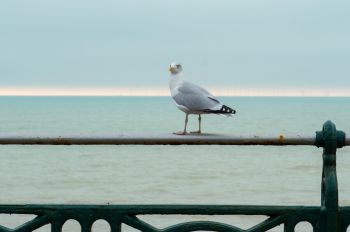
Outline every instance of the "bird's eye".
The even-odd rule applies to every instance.
[[[178,67],[178,68],[182,66],[179,64],[177,64],[176,67]]]

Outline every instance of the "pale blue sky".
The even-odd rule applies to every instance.
[[[324,87],[350,89],[350,0],[226,0],[178,0],[174,1],[164,0],[51,0],[2,0],[0,4],[0,83],[2,87],[141,87],[168,87],[168,66],[170,62],[177,61],[183,64],[185,73],[191,81],[207,86],[231,88],[326,88]]]

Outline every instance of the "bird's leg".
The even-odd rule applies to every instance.
[[[199,122],[199,129],[198,133],[201,133],[201,116],[200,113],[198,118]]]
[[[174,134],[181,135],[186,135],[187,133],[187,128],[188,118],[188,114],[186,114],[185,122],[184,131],[175,132]]]
[[[198,119],[199,124],[199,128],[198,131],[193,131],[190,133],[196,133],[200,134],[201,132],[201,114],[199,114]]]

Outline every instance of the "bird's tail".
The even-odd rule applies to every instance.
[[[212,110],[208,109],[203,111],[207,113],[221,114],[227,116],[232,116],[232,114],[236,114],[236,110],[233,109],[225,105],[222,105],[220,109],[218,110]]]

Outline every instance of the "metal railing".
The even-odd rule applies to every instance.
[[[8,232],[13,231],[20,232],[31,231],[51,223],[51,231],[56,232],[62,231],[62,227],[67,220],[72,219],[78,221],[83,232],[90,232],[94,222],[100,219],[106,220],[110,226],[112,232],[121,232],[123,223],[140,231],[151,232],[221,231],[240,232],[245,231],[254,232],[267,231],[280,225],[284,225],[284,232],[292,232],[299,222],[305,221],[311,224],[314,232],[345,232],[350,224],[350,207],[338,207],[338,190],[336,170],[336,149],[350,145],[350,141],[342,131],[337,131],[335,125],[328,120],[323,126],[322,131],[316,132],[315,136],[304,136],[286,137],[282,135],[275,137],[239,137],[218,135],[186,136],[165,135],[157,136],[133,135],[118,135],[111,137],[43,137],[18,136],[4,135],[0,136],[0,145],[13,144],[22,145],[26,144],[47,145],[127,145],[131,144],[158,145],[164,144],[177,145],[185,144],[193,145],[312,145],[323,148],[323,165],[321,185],[321,206],[265,206],[243,205],[0,205],[0,214],[33,214],[38,216],[13,230],[0,225],[0,231]],[[163,228],[157,228],[140,219],[137,215],[262,215],[269,216],[266,220],[246,230],[228,224],[210,221],[190,221]]]

